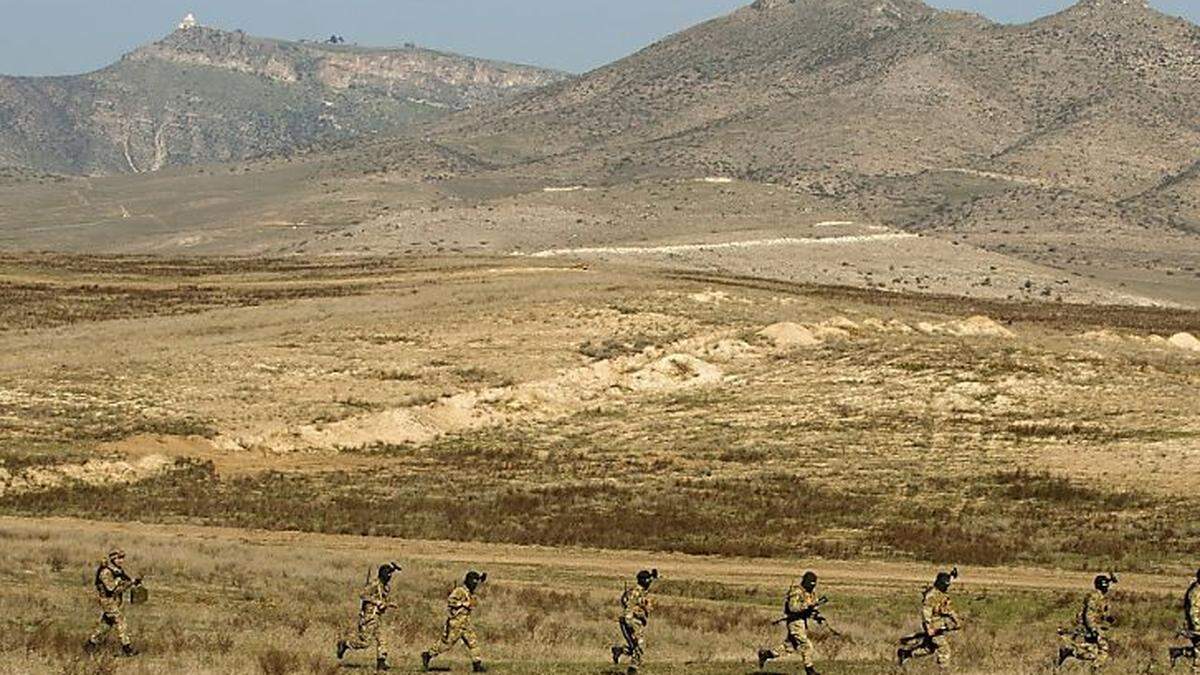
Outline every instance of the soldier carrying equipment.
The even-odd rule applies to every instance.
[[[958,578],[959,572],[956,566],[949,572],[939,572],[932,586],[925,589],[922,598],[921,612],[922,620],[922,632],[901,639],[897,654],[898,663],[901,667],[909,659],[933,655],[940,670],[946,670],[949,666],[951,653],[948,635],[961,629],[961,622],[953,607],[948,593],[951,583]]]
[[[1200,569],[1198,569],[1195,578],[1185,593],[1183,605],[1186,629],[1178,634],[1191,642],[1190,646],[1170,648],[1169,652],[1172,668],[1176,666],[1178,659],[1190,659],[1192,675],[1200,675]]]
[[[760,670],[764,668],[769,660],[780,658],[784,654],[794,653],[799,655],[803,662],[806,675],[819,675],[814,666],[815,650],[814,645],[808,635],[809,621],[823,626],[826,622],[819,609],[828,602],[828,598],[815,596],[818,578],[815,572],[807,571],[800,581],[789,588],[784,604],[784,617],[776,620],[771,625],[787,622],[787,634],[782,644],[774,649],[759,649],[757,655]]]
[[[388,600],[391,589],[391,581],[394,574],[402,570],[401,566],[393,561],[379,566],[374,581],[370,577],[369,571],[367,582],[360,594],[359,612],[356,627],[347,638],[341,639],[337,642],[336,649],[337,659],[342,659],[348,650],[366,649],[374,643],[376,654],[376,670],[385,671],[390,669],[387,663],[388,648],[386,635],[381,626],[382,618],[386,610],[398,606]]]
[[[111,551],[95,572],[94,583],[101,612],[100,621],[101,625],[88,639],[84,646],[85,652],[92,653],[107,640],[109,632],[115,628],[120,643],[123,656],[134,656],[139,652],[133,647],[128,631],[123,612],[124,592],[131,589],[131,604],[139,604],[149,597],[145,592],[134,594],[132,590],[142,588],[141,578],[133,578],[124,570],[125,552],[119,548]]]
[[[1111,572],[1107,575],[1097,575],[1094,580],[1094,591],[1088,595],[1076,619],[1073,627],[1059,630],[1060,644],[1056,667],[1060,667],[1070,658],[1091,663],[1092,672],[1100,671],[1109,659],[1110,646],[1106,634],[1114,620],[1108,595],[1112,585],[1118,582],[1117,576]]]
[[[447,600],[448,615],[441,640],[421,654],[423,669],[429,670],[431,659],[449,650],[460,641],[465,645],[472,662],[472,672],[486,672],[482,657],[477,648],[478,638],[472,624],[472,613],[476,607],[476,589],[487,580],[487,574],[471,570],[467,573],[462,584],[453,590]]]
[[[612,663],[618,665],[622,657],[627,656],[631,659],[627,672],[631,675],[637,673],[643,662],[645,646],[645,632],[651,607],[649,592],[651,584],[659,578],[658,569],[639,571],[636,577],[636,586],[632,588],[626,587],[621,597],[622,614],[619,620],[619,625],[624,644],[611,647]]]

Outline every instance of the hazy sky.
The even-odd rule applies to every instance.
[[[363,45],[395,45],[410,41],[432,48],[581,72],[619,58],[663,36],[747,4],[751,0],[0,0],[0,73],[17,75],[81,73],[108,64],[121,54],[169,33],[187,11],[195,12],[202,23],[228,29],[239,28],[256,35],[294,39],[326,37],[335,32]],[[979,11],[1001,21],[1023,21],[1070,6],[1072,0],[931,0],[930,5]],[[1200,22],[1200,0],[1152,0],[1156,7]]]

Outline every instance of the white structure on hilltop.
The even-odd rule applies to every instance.
[[[199,24],[193,13],[188,13],[183,19],[178,26],[178,30],[188,30],[197,27]]]

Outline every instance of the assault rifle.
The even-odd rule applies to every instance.
[[[772,622],[772,625],[786,622],[790,623],[795,621],[812,619],[818,623],[824,623],[824,618],[820,616],[819,608],[829,602],[828,597],[822,596],[816,604],[796,613],[788,613],[784,616]]]
[[[148,600],[148,593],[142,584],[142,579],[139,577],[135,578],[130,576],[123,568],[118,568],[108,567],[118,582],[127,582],[131,592],[130,604],[141,604]],[[119,593],[108,594],[101,586],[99,575],[103,568],[97,570],[96,577],[96,585],[98,590],[104,595],[113,596],[119,595]]]
[[[1171,668],[1174,669],[1179,659],[1195,659],[1197,655],[1197,648],[1194,646],[1188,646],[1186,647],[1169,647],[1169,653],[1171,664]]]
[[[1187,659],[1191,660],[1197,658],[1197,650],[1200,645],[1200,631],[1181,630],[1177,634],[1183,638],[1192,641],[1193,645],[1182,647],[1170,647],[1169,652],[1172,670],[1179,659]]]
[[[955,625],[936,630],[931,636],[924,631],[918,632],[912,635],[901,638],[898,643],[905,647],[912,647],[919,646],[928,642],[937,637],[961,630],[961,626]]]

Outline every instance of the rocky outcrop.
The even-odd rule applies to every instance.
[[[288,42],[255,37],[243,33],[198,27],[177,31],[163,40],[135,51],[124,58],[129,61],[154,61],[212,68],[256,75],[274,81],[288,83],[308,82],[339,90],[355,87],[364,87],[414,96],[423,95],[441,106],[460,109],[555,82],[566,77],[561,73],[539,68],[471,58],[414,47],[376,49],[306,42]]]
[[[86,75],[49,78],[0,78],[0,164],[60,173],[91,174],[152,171],[173,165],[234,161],[366,136],[400,133],[419,122],[489,102],[563,79],[565,74],[537,68],[471,58],[412,47],[385,49],[274,40],[198,26],[179,30],[160,41],[134,51],[110,67]]]

